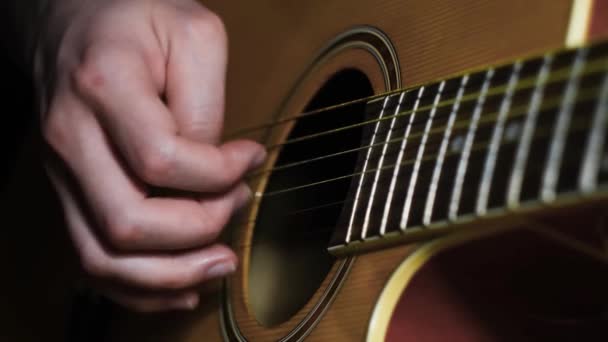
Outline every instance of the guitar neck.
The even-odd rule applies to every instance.
[[[332,241],[330,250],[339,254],[366,243],[413,236],[475,217],[506,213],[530,206],[551,205],[561,197],[572,194],[589,195],[598,193],[608,181],[608,150],[605,141],[608,116],[608,42],[516,61],[512,63],[439,81],[375,99],[367,104],[368,120],[362,146],[367,147],[360,153],[357,176],[353,180],[348,202]]]

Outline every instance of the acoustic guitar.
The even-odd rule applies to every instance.
[[[241,260],[237,274],[223,281],[204,285],[202,306],[194,312],[139,316],[91,296],[77,281],[77,261],[67,242],[57,204],[38,167],[21,168],[3,194],[3,213],[6,217],[2,251],[3,280],[0,340],[10,341],[402,341],[608,341],[608,233],[606,211],[608,184],[608,44],[601,39],[608,33],[608,1],[598,0],[441,0],[229,1],[209,0],[204,3],[224,18],[231,39],[226,138],[247,137],[263,142],[270,152],[267,163],[248,177],[256,197],[243,215],[234,219],[226,235]]]

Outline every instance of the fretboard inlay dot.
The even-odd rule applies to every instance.
[[[587,47],[548,54],[411,89],[385,97],[383,109],[375,112],[375,118],[389,117],[376,123],[377,128],[362,144],[369,144],[369,139],[381,142],[361,152],[370,165],[360,163],[358,172],[368,170],[353,182],[350,192],[355,204],[345,210],[345,215],[353,216],[352,224],[339,226],[334,236],[333,250],[348,249],[351,242],[364,243],[371,240],[401,238],[435,227],[444,227],[472,215],[485,216],[489,211],[506,213],[531,204],[552,204],[560,195],[574,192],[591,193],[608,184],[608,112],[608,42]]]

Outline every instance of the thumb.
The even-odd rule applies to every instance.
[[[216,144],[220,138],[223,124],[225,87],[225,78],[227,59],[227,39],[223,24],[220,18],[200,5],[193,10],[199,12],[195,14],[190,13],[183,16],[188,18],[186,23],[182,22],[178,23],[180,28],[171,37],[169,56],[167,63],[166,94],[168,106],[175,118],[180,136],[188,139],[206,143]]]

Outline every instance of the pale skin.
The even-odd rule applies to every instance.
[[[243,180],[244,175],[261,164],[266,156],[263,147],[251,141],[241,140],[220,144],[224,107],[224,87],[227,58],[227,37],[220,18],[194,0],[51,0],[43,13],[32,52],[35,62],[32,70],[41,102],[41,127],[43,136],[60,163],[49,157],[46,163],[47,171],[63,205],[68,229],[85,272],[96,290],[122,305],[141,312],[194,309],[201,299],[195,289],[207,280],[226,276],[235,271],[238,261],[231,249],[217,241],[218,236],[234,212],[249,200],[250,192]],[[151,190],[156,187],[188,191],[189,195],[153,196]]]

